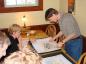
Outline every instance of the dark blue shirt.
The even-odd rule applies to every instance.
[[[8,48],[7,50],[7,54],[9,54],[19,50],[18,46],[19,42],[17,38],[14,38],[10,35],[8,35],[9,38],[11,43]]]

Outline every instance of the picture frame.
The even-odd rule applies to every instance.
[[[18,7],[5,7],[5,0],[0,0],[0,13],[7,13],[16,12],[20,12],[33,11],[42,11],[43,9],[43,0],[38,0],[38,6],[26,6],[22,7],[24,6]]]
[[[45,52],[47,51],[43,51],[39,53],[37,50],[39,47],[40,50],[44,48],[40,48],[39,44],[40,45],[41,42],[43,44],[46,39],[46,43],[48,38],[43,38],[45,39],[38,39],[36,40],[40,42],[33,42],[35,43],[33,44],[34,43],[31,44],[33,49],[42,57],[42,64],[75,64],[77,62],[64,51],[66,50],[60,49],[55,49],[51,51],[52,50]],[[35,47],[37,45],[39,46]],[[35,45],[34,47],[34,45],[35,44]]]
[[[32,43],[33,48],[38,52],[36,53],[43,54],[41,53],[46,53],[52,51],[53,51],[61,49],[57,46],[57,42],[55,41],[50,42],[49,40],[50,38],[48,36],[47,38],[37,39],[33,42]]]
[[[42,64],[75,64],[75,62],[73,60],[60,50],[58,51],[54,51],[48,54],[48,53],[44,55],[42,55],[43,60],[42,58]]]
[[[75,11],[75,0],[68,0],[68,13],[72,13],[71,14]]]

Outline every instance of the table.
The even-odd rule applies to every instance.
[[[44,32],[41,30],[30,30],[26,32],[22,32],[22,35],[21,33],[22,38],[30,38],[28,39],[33,38],[37,38],[35,39],[41,38],[45,38],[49,36]],[[32,32],[34,33],[31,33]]]
[[[44,53],[38,53],[40,56],[44,58],[51,57],[56,55],[61,54],[71,63],[77,64],[76,63],[76,61],[68,55],[64,49],[58,49],[60,50],[56,50]],[[39,30],[35,30],[35,33],[31,34],[29,34],[30,32],[29,31],[24,34],[20,35],[24,38],[25,38],[29,39],[27,40],[35,38],[38,39],[42,38],[41,39],[43,38],[47,38],[48,37],[43,31]],[[30,46],[29,46],[27,47],[32,47]],[[30,35],[27,35],[28,34]]]
[[[25,31],[25,30],[21,32],[21,36],[23,40],[22,43],[23,47],[28,44],[28,41],[31,40],[31,41],[35,39],[38,39],[47,38],[48,36],[46,33],[41,30],[29,30]],[[32,47],[28,45],[29,49],[30,48]],[[35,33],[30,33],[33,32]]]

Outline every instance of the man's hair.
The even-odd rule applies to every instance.
[[[14,24],[10,26],[8,30],[9,33],[12,34],[13,34],[13,32],[21,31],[21,27],[19,25],[15,24]]]
[[[57,10],[53,8],[48,8],[50,9],[46,10],[45,15],[45,20],[49,20],[47,19],[49,18],[54,14],[58,14],[58,11]]]

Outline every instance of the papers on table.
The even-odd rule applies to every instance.
[[[38,39],[32,43],[33,46],[38,53],[43,53],[52,51],[60,49],[57,47],[57,43],[55,41],[51,42],[48,40],[51,38],[45,38],[43,39]]]
[[[73,64],[68,60],[61,54],[58,55],[49,57],[47,57],[42,59],[42,64]]]

